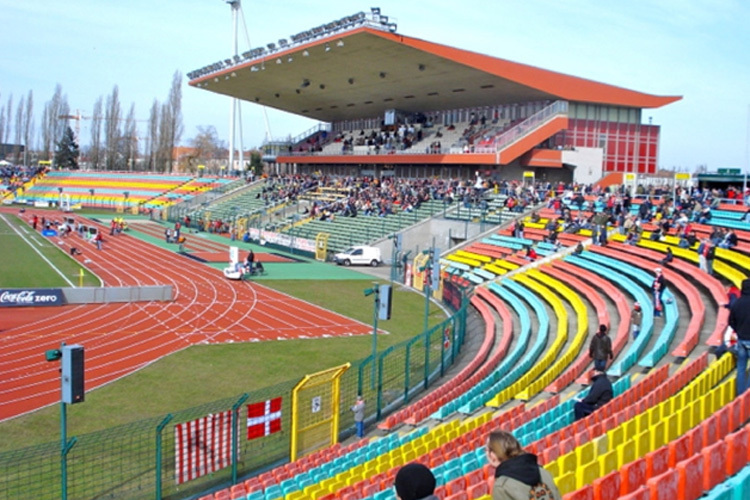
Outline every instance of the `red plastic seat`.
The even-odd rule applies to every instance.
[[[703,458],[701,454],[696,454],[691,457],[678,463],[676,467],[678,474],[678,485],[677,498],[684,500],[696,500],[702,496],[703,492]]]
[[[718,435],[717,439],[722,440],[734,429],[730,429],[730,408],[727,406],[725,406],[719,410],[715,414],[717,421],[717,429]]]
[[[635,492],[640,486],[645,485],[647,464],[645,458],[640,458],[630,463],[626,464],[620,469],[621,481],[621,487],[620,494],[623,495],[629,494]]]
[[[480,469],[478,469],[473,471],[466,475],[467,483],[468,486],[472,486],[480,483],[485,481],[483,471]]]
[[[569,493],[564,496],[564,500],[594,500],[594,491],[592,485],[586,485],[580,489],[573,492]]]
[[[564,455],[574,450],[576,446],[575,438],[570,437],[563,440],[559,443],[559,451],[560,455]]]
[[[490,490],[488,482],[481,482],[470,486],[467,490],[467,494],[470,498],[475,499],[480,497],[486,495],[490,494]]]
[[[723,481],[726,476],[726,453],[727,447],[725,441],[719,441],[707,447],[701,451],[703,459],[703,487],[704,491],[708,491]]]
[[[469,499],[466,492],[465,491],[463,492],[459,492],[454,494],[444,498],[446,499],[444,500],[469,500]]]
[[[446,484],[446,491],[449,495],[453,495],[457,493],[466,491],[467,487],[467,482],[465,477],[460,477],[453,480]]]
[[[615,499],[619,497],[621,489],[621,481],[620,470],[614,471],[603,477],[595,479],[592,484],[594,495],[594,500],[606,500]]]
[[[650,479],[646,482],[650,492],[650,500],[674,500],[678,498],[678,472],[672,468],[663,473]]]
[[[620,496],[618,500],[650,500],[650,490],[644,486],[635,491],[626,495]]]
[[[736,430],[741,427],[745,419],[742,409],[743,410],[742,402],[739,398],[734,400],[728,405],[729,409],[730,417],[730,429]]]
[[[669,466],[674,468],[677,464],[693,455],[693,451],[691,445],[690,436],[686,434],[678,438],[668,444],[669,454]]]
[[[542,463],[546,464],[550,463],[555,460],[560,456],[560,450],[558,446],[552,446],[543,451],[542,456]]]
[[[703,434],[701,426],[697,426],[685,433],[685,436],[688,436],[690,440],[690,447],[694,453],[699,453],[703,446]]]
[[[700,426],[703,430],[703,445],[707,447],[717,442],[718,438],[718,420],[715,414],[714,414],[703,421]]]
[[[231,500],[231,494],[229,489],[227,488],[214,493],[214,499],[217,500]]]
[[[727,435],[724,440],[727,445],[726,464],[726,475],[731,476],[739,472],[748,462],[748,455],[750,432],[747,428],[742,428],[735,433]]]
[[[646,454],[645,457],[647,464],[646,478],[652,478],[658,476],[666,472],[669,466],[669,449],[666,445],[662,447]]]

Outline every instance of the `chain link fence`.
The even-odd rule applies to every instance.
[[[274,386],[161,416],[78,436],[76,443],[67,455],[67,498],[72,499],[141,499],[150,498],[174,500],[198,495],[206,491],[231,485],[235,480],[289,461],[292,424],[292,390],[299,380],[293,380]],[[451,317],[410,340],[380,352],[375,360],[370,357],[353,363],[340,379],[339,441],[354,434],[353,413],[350,409],[359,393],[366,399],[366,423],[370,425],[428,388],[453,362],[464,340],[468,302],[464,297],[459,308]],[[236,459],[232,465],[181,484],[176,481],[176,447],[175,426],[234,408],[233,423],[237,426]],[[36,500],[61,499],[61,443],[50,443],[13,451],[0,453],[0,499],[32,498]],[[282,397],[280,431],[255,439],[246,439],[247,404],[263,402]]]

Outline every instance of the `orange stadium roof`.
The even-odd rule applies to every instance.
[[[681,96],[657,96],[573,76],[364,26],[275,52],[190,80],[189,85],[326,122],[380,116],[388,109],[407,111],[432,111],[521,102],[558,99],[635,108],[656,108],[680,100]]]

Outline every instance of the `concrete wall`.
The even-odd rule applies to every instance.
[[[562,162],[565,164],[575,165],[573,181],[580,183],[593,183],[602,178],[603,172],[603,148],[588,148],[576,147],[576,150],[564,150],[562,153]]]
[[[403,236],[403,251],[411,251],[410,260],[419,252],[430,247],[434,237],[435,246],[439,248],[442,253],[460,243],[455,240],[472,239],[495,225],[482,224],[456,220],[445,219],[438,216],[400,232]],[[381,249],[383,263],[390,265],[393,251],[393,240],[385,238],[372,245]]]
[[[168,301],[173,300],[173,286],[159,286],[123,287],[95,287],[73,288],[63,288],[63,294],[68,304],[112,303],[127,302]]]

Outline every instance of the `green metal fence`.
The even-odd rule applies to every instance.
[[[165,415],[76,437],[77,442],[67,456],[67,495],[69,499],[178,499],[196,496],[205,491],[231,485],[235,480],[289,460],[291,419],[291,392],[298,379],[274,386]],[[468,301],[464,298],[460,307],[451,317],[410,340],[380,352],[374,361],[371,356],[356,363],[341,377],[340,440],[354,433],[353,414],[349,409],[360,392],[367,402],[367,422],[371,425],[424,390],[452,364],[464,341]],[[237,408],[234,421],[238,427],[235,460],[232,466],[179,485],[175,481],[175,425],[227,410]],[[60,442],[0,453],[0,499],[32,498],[36,500],[61,498],[61,471]],[[261,402],[282,396],[282,431],[261,438],[246,440],[246,403]],[[375,385],[371,379],[373,361],[377,367]]]

